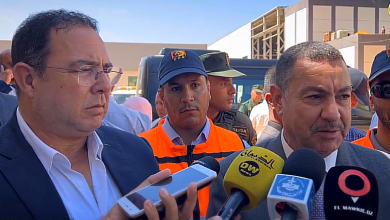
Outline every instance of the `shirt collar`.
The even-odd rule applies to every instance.
[[[53,165],[54,158],[56,155],[60,155],[66,159],[65,155],[50,147],[39,139],[31,129],[25,121],[19,110],[19,106],[16,111],[17,121],[23,135],[34,151],[48,173],[50,171]],[[89,155],[93,154],[95,159],[101,159],[102,150],[104,146],[96,132],[94,132],[88,137],[87,141],[88,153]]]
[[[173,128],[170,124],[168,114],[162,126],[165,132],[171,141],[176,142],[180,145],[184,145],[184,141],[182,139]],[[206,123],[204,127],[198,137],[191,143],[197,143],[204,142],[199,140],[207,140],[209,136],[210,130],[210,123],[208,118],[206,116]]]
[[[336,150],[331,153],[331,154],[324,158],[325,163],[326,167],[326,172],[328,172],[330,168],[334,167],[336,164],[338,150]],[[281,136],[281,140],[284,152],[285,152],[287,158],[290,156],[293,151],[293,149],[289,146],[284,137],[284,129],[282,129]]]

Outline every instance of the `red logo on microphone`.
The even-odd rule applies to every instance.
[[[361,172],[360,171],[351,169],[352,170],[347,170],[342,173],[339,177],[338,182],[338,184],[341,190],[346,194],[351,196],[353,201],[356,203],[359,197],[363,196],[369,193],[371,189],[371,185],[369,180],[366,175],[365,175]],[[350,176],[357,176],[363,180],[363,188],[359,190],[353,190],[347,187],[346,182],[346,178]]]

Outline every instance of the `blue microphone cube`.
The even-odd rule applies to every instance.
[[[298,211],[298,219],[309,219],[315,192],[313,181],[310,179],[297,176],[287,175],[281,174],[277,174],[272,185],[267,197],[267,201],[268,209],[270,216],[272,220],[280,219],[283,212],[284,207],[286,203]]]

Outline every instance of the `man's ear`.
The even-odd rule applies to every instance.
[[[163,87],[162,85],[162,87],[158,89],[158,94],[159,98],[163,101],[164,104],[164,94],[163,89],[164,91]]]
[[[13,68],[13,73],[15,81],[21,93],[23,93],[30,97],[33,97],[35,88],[34,83],[35,85],[34,80],[39,80],[37,75],[34,69],[29,65],[21,62],[16,64]]]
[[[265,96],[265,98],[263,99],[265,99],[267,103],[270,108],[274,109],[273,100],[272,99],[272,95],[270,93],[266,93]]]
[[[283,96],[283,91],[276,85],[271,85],[270,88],[270,97],[272,105],[274,109],[279,116],[282,116],[283,114],[283,106],[282,102]],[[268,100],[267,101],[268,103]]]
[[[210,86],[210,82],[211,81],[207,80],[207,89],[209,94],[209,98],[211,101],[211,97]]]
[[[374,103],[374,99],[373,95],[370,95],[369,99],[370,103],[370,107],[372,110],[376,110],[375,107]]]

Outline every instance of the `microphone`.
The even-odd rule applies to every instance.
[[[325,180],[324,191],[324,210],[326,219],[338,220],[345,219],[376,220],[379,206],[379,194],[377,181],[373,173],[365,169],[359,167],[345,166],[338,166],[330,169]]]
[[[206,156],[192,163],[190,166],[198,164],[203,166],[211,170],[213,170],[217,175],[220,171],[220,165],[219,163],[214,157],[210,156]]]
[[[281,174],[277,174],[269,191],[267,198],[267,203],[269,215],[271,220],[293,220],[297,219],[308,220],[310,216],[313,200],[315,193],[321,186],[325,173],[325,164],[324,159],[315,151],[307,148],[303,148],[294,151],[285,162],[285,165]]]
[[[279,156],[273,152],[261,147],[253,146],[242,151],[233,161],[228,169],[224,178],[224,189],[229,197],[218,213],[217,215],[221,217],[223,220],[234,219],[241,210],[246,211],[254,208],[265,198],[274,178],[277,173],[281,173],[285,161]]]

